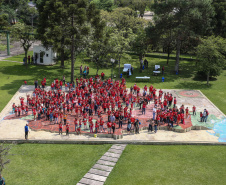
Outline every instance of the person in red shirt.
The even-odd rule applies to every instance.
[[[112,126],[111,122],[108,122],[107,124],[108,130],[108,134],[111,134],[111,130]]]
[[[145,115],[146,106],[146,102],[144,101],[143,100],[142,111],[142,116],[144,114]]]
[[[189,112],[188,106],[185,110],[186,114],[186,118],[188,118]]]
[[[95,133],[97,133],[99,129],[99,121],[96,121],[95,126]]]
[[[175,96],[174,99],[174,109],[176,107],[177,101]]]
[[[202,112],[200,112],[200,122],[202,122],[202,118],[203,116]]]
[[[100,125],[99,129],[100,127],[100,131],[101,133],[104,129],[105,132],[104,126],[103,128],[104,122],[103,118],[101,118],[100,121]]]
[[[193,115],[196,115],[196,108],[194,104],[193,107]]]
[[[26,115],[28,115],[28,107],[27,105],[25,109]]]
[[[36,111],[37,110],[33,109],[33,114],[35,122],[36,120]]]
[[[66,135],[69,135],[69,125],[70,124],[66,123]]]
[[[62,136],[62,127],[63,127],[61,122],[60,124],[59,122],[59,136],[61,134]]]
[[[114,121],[112,124],[113,135],[115,131],[115,129],[116,123]]]
[[[105,75],[102,71],[101,76],[102,80],[104,80],[104,77]]]

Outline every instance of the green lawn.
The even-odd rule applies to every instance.
[[[225,146],[154,146],[128,145],[121,156],[118,162],[106,181],[106,185],[110,185],[121,184],[125,185],[150,184],[162,184],[183,185],[187,184],[191,185],[198,184],[208,185],[217,184],[225,184],[226,180],[225,172],[226,170],[226,150]]]
[[[23,144],[14,146],[11,150],[11,155],[10,157],[11,161],[3,172],[3,176],[5,177],[7,184],[12,185],[53,185],[62,184],[73,185],[80,181],[81,179],[104,153],[110,148],[110,145],[77,145],[69,144],[71,145],[63,144],[65,145],[53,144]]]
[[[226,76],[226,68],[219,77],[210,81],[210,86],[206,86],[206,80],[200,78],[196,76],[197,69],[196,62],[188,55],[182,55],[183,60],[180,63],[180,70],[179,75],[176,75],[174,71],[175,55],[172,55],[169,62],[169,65],[166,65],[166,54],[153,53],[151,54],[147,54],[146,57],[149,62],[149,68],[144,70],[141,74],[139,71],[139,65],[138,56],[132,54],[128,55],[122,59],[121,64],[121,70],[124,63],[130,63],[134,68],[134,75],[127,79],[125,75],[127,82],[127,87],[132,86],[135,82],[135,76],[150,76],[151,78],[150,82],[137,82],[138,85],[143,88],[146,83],[149,86],[152,83],[155,88],[170,89],[199,89],[217,106],[226,114],[226,88],[225,84]],[[5,61],[0,61],[0,92],[0,112],[22,84],[24,80],[28,80],[28,84],[33,84],[35,79],[39,79],[39,83],[46,75],[47,79],[47,84],[49,84],[56,78],[62,79],[63,74],[66,76],[66,80],[70,81],[70,63],[66,61],[66,65],[65,69],[60,68],[60,64],[52,66],[36,66],[30,65],[26,70],[26,67],[18,63],[7,62]],[[87,60],[83,60],[82,58],[77,58],[75,65],[75,76],[79,76],[79,68],[82,63],[83,66],[88,65],[90,68],[90,76],[96,75],[96,66],[92,63]],[[162,75],[157,76],[153,76],[152,72],[155,64],[158,64],[165,67],[165,82],[161,82]],[[111,64],[109,66],[99,70],[99,74],[103,71],[106,75],[106,77],[111,77]],[[22,61],[23,55],[12,57],[6,60],[17,61]],[[114,74],[118,74],[118,65],[115,65],[113,72]]]

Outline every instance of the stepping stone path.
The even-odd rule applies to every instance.
[[[116,145],[112,145],[112,146],[97,162],[85,175],[77,184],[78,185],[103,185],[105,182],[110,173],[116,164],[126,146],[126,144],[114,144]]]

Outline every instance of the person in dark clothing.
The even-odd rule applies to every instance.
[[[119,117],[119,128],[122,128],[123,118],[123,116],[121,114]]]
[[[139,134],[139,121],[140,120],[136,119],[135,124],[135,134]]]
[[[155,126],[154,124],[155,133],[157,133],[158,122],[159,121],[155,120]]]
[[[129,68],[127,71],[127,78],[129,78]]]
[[[35,88],[39,87],[38,86],[38,80],[35,80],[34,85],[35,83]]]
[[[151,131],[152,133],[153,129],[153,119],[151,119],[149,125],[148,132]]]

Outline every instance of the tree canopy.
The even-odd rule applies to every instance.
[[[196,48],[197,52],[197,57],[199,61],[199,69],[205,73],[207,77],[207,84],[209,84],[209,78],[211,74],[214,74],[214,76],[218,76],[222,70],[222,69],[225,65],[226,59],[226,39],[224,39],[218,36],[219,37],[217,37],[212,36],[207,38],[201,39],[201,44]]]
[[[167,29],[171,30],[175,34],[176,40],[176,52],[175,71],[178,72],[179,68],[179,59],[181,50],[182,42],[186,40],[190,37],[198,37],[207,34],[208,31],[211,30],[211,18],[214,14],[214,10],[211,4],[212,0],[189,0],[191,1],[183,0],[157,0],[152,4],[152,8],[155,14],[155,21],[156,25],[163,25],[158,27],[160,30],[161,26],[163,30]]]
[[[71,58],[71,82],[74,81],[74,62],[79,53],[84,51],[88,36],[91,32],[91,28],[93,29],[92,33],[97,37],[101,37],[104,25],[100,18],[99,10],[96,9],[95,4],[89,3],[85,0],[69,0],[65,2],[64,0],[49,0],[44,2],[38,7],[40,14],[38,29],[39,38],[43,42],[45,46],[52,45],[55,49],[59,49],[59,45],[66,48],[70,48]]]

